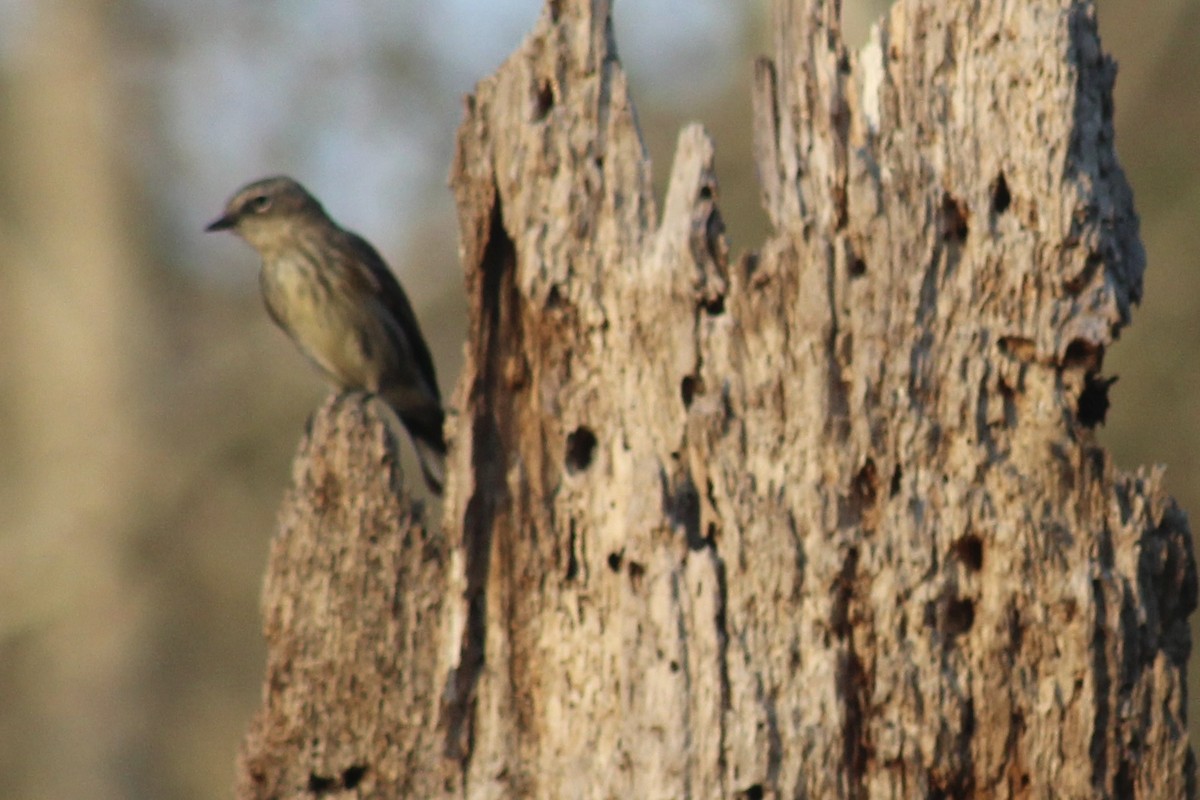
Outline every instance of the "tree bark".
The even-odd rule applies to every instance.
[[[238,797],[312,797],[358,789],[361,797],[432,797],[440,795],[439,779],[427,767],[438,762],[440,749],[434,729],[439,687],[433,665],[437,662],[447,559],[442,538],[423,520],[423,510],[405,494],[397,462],[396,441],[378,407],[354,395],[330,400],[316,413],[295,463],[292,488],[281,511],[280,530],[273,543],[264,594],[265,634],[270,645],[263,703],[244,742],[238,772]]]
[[[774,57],[757,64],[753,123],[762,193],[775,233],[758,251],[732,261],[723,234],[710,140],[698,126],[682,131],[660,220],[625,76],[616,58],[606,1],[549,0],[532,36],[468,101],[453,173],[472,321],[466,366],[457,388],[443,541],[406,515],[382,429],[324,408],[302,453],[267,585],[269,672],[266,703],[244,751],[242,796],[292,797],[343,786],[367,796],[575,797],[1195,797],[1185,714],[1185,670],[1197,581],[1186,519],[1163,490],[1161,470],[1120,473],[1093,434],[1107,406],[1102,357],[1139,296],[1143,262],[1131,196],[1112,149],[1111,91],[1115,68],[1100,50],[1091,3],[1050,0],[1014,4],[899,2],[860,54],[841,43],[837,2],[776,0]]]

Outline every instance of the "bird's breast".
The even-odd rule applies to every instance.
[[[326,271],[303,258],[281,258],[263,266],[261,283],[265,303],[271,316],[321,370],[342,389],[375,391],[378,387],[379,363],[384,354],[378,352],[378,322],[370,312],[370,298],[353,297],[347,287],[330,280]]]

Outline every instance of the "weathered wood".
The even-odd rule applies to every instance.
[[[269,651],[262,707],[254,719],[239,756],[238,798],[293,798],[331,795],[373,797],[433,797],[442,794],[440,774],[427,768],[440,762],[440,742],[434,733],[439,690],[434,674],[444,598],[439,592],[447,562],[441,537],[429,531],[403,490],[396,460],[396,442],[377,406],[353,395],[328,401],[315,415],[295,463],[292,490],[285,500],[278,533],[272,545],[263,602]]]
[[[459,750],[472,786],[484,795],[593,796],[779,795],[842,796],[1125,794],[1177,796],[1193,791],[1181,699],[1195,578],[1184,520],[1163,492],[1159,474],[1119,475],[1092,435],[1103,409],[1102,353],[1138,295],[1143,263],[1129,191],[1112,152],[1111,64],[1101,53],[1089,4],[900,4],[860,56],[841,45],[837,3],[778,3],[775,58],[757,67],[755,135],[767,209],[778,233],[755,255],[728,266],[707,139],[697,128],[683,132],[661,223],[655,221],[646,162],[602,4],[554,3],[524,47],[478,91],[464,123],[455,175],[475,329],[458,400],[472,426],[460,432],[458,474],[475,476],[450,496],[450,520],[464,519],[485,564],[472,590],[485,634],[473,672],[473,747]]]
[[[1195,797],[1194,764],[1185,733],[1184,675],[1197,582],[1186,520],[1163,490],[1161,471],[1119,472],[1093,435],[1107,405],[1102,358],[1140,292],[1143,261],[1131,196],[1112,149],[1112,64],[1101,52],[1090,3],[1049,0],[1018,3],[899,2],[860,54],[841,44],[837,2],[777,0],[775,55],[756,67],[753,126],[764,201],[775,232],[759,251],[731,261],[723,235],[711,142],[698,126],[682,131],[660,220],[651,192],[649,168],[603,0],[549,0],[532,35],[468,101],[453,174],[471,319],[466,367],[457,387],[445,511],[445,562],[405,547],[384,564],[424,564],[421,580],[397,583],[391,600],[423,610],[397,634],[387,605],[362,606],[355,587],[379,579],[379,567],[343,548],[321,560],[276,554],[273,575],[294,561],[294,592],[348,572],[340,597],[364,631],[374,626],[408,643],[374,680],[410,675],[402,704],[342,709],[358,723],[327,722],[323,694],[286,719],[295,748],[255,747],[262,777],[298,753],[353,753],[354,731],[391,730],[399,746],[371,751],[422,790],[472,797]],[[366,460],[344,466],[368,495],[338,494],[346,507],[396,520],[402,507]],[[315,503],[305,460],[339,447],[353,425],[302,454],[286,532],[308,516],[350,513]],[[328,676],[371,682],[340,637],[307,635]],[[278,623],[270,624],[274,677],[295,674]],[[267,602],[287,607],[278,576]],[[401,523],[406,542],[422,542],[417,526]]]

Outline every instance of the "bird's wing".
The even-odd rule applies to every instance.
[[[347,244],[354,257],[351,261],[357,266],[362,266],[359,276],[393,316],[400,326],[417,366],[440,405],[440,396],[433,359],[422,334],[415,314],[405,292],[392,272],[372,245],[360,236],[350,231],[345,231]]]

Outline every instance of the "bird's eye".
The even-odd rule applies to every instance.
[[[272,201],[270,197],[266,195],[258,195],[249,200],[248,207],[252,213],[262,213],[270,208]]]

